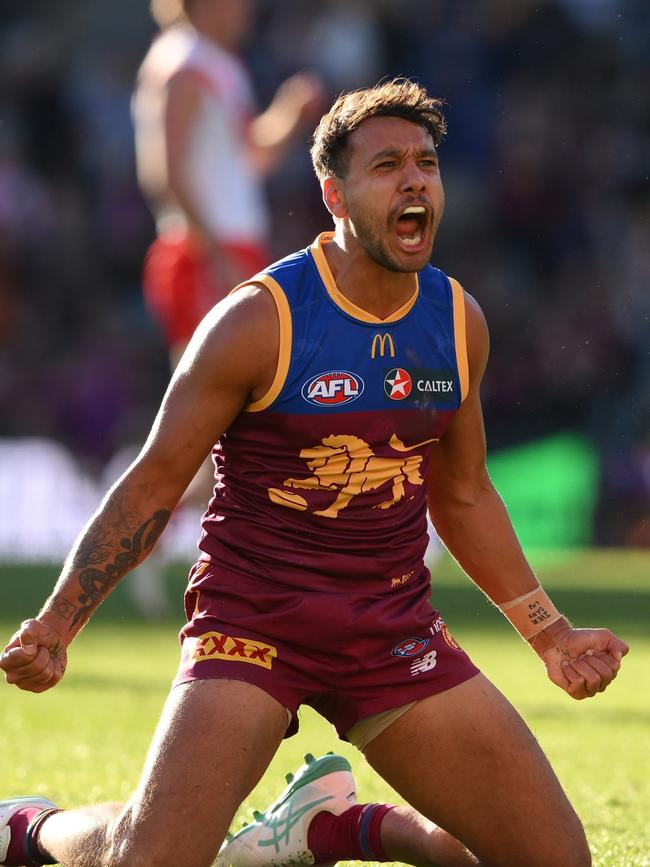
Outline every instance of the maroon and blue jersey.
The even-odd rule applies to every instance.
[[[275,300],[280,324],[280,350],[275,378],[267,394],[240,414],[214,449],[217,478],[215,494],[204,517],[200,548],[225,570],[290,586],[344,592],[345,588],[383,593],[423,574],[427,535],[425,482],[429,448],[442,436],[467,393],[468,377],[463,289],[432,265],[415,275],[413,296],[397,312],[382,320],[357,307],[339,292],[322,249],[333,237],[326,232],[313,245],[274,264],[250,281],[265,284]]]

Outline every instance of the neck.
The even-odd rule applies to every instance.
[[[236,46],[229,44],[226,34],[222,33],[219,26],[219,23],[214,21],[213,17],[203,16],[198,10],[187,17],[190,24],[198,34],[210,41],[226,52],[232,53],[236,53]]]
[[[342,226],[338,225],[332,241],[324,245],[323,250],[338,289],[346,298],[358,307],[378,318],[385,320],[407,303],[417,289],[417,273],[392,271],[371,259],[351,234],[345,232]]]

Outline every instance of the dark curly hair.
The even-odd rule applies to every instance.
[[[315,131],[310,152],[316,174],[320,180],[330,175],[344,176],[347,169],[347,154],[346,149],[348,137],[367,119],[380,116],[399,117],[420,125],[428,131],[437,147],[446,132],[446,124],[442,111],[443,101],[430,96],[421,85],[408,79],[397,78],[388,82],[378,84],[373,87],[340,94],[329,112],[322,117]]]

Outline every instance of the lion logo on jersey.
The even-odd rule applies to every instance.
[[[325,509],[315,510],[313,514],[335,519],[341,510],[345,509],[353,498],[391,483],[391,497],[373,507],[387,510],[405,497],[405,481],[420,487],[424,482],[419,470],[423,459],[421,455],[388,457],[377,456],[365,441],[353,435],[331,435],[322,439],[321,444],[301,450],[300,457],[305,460],[313,475],[306,478],[289,478],[283,483],[287,488],[338,492],[335,500]],[[270,488],[268,492],[269,498],[276,504],[303,511],[308,510],[309,504],[303,496],[277,488]],[[416,447],[406,447],[394,436],[389,443],[397,451],[404,452]]]

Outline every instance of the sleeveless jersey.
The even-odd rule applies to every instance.
[[[178,25],[165,31],[154,41],[140,68],[133,103],[137,155],[140,175],[146,187],[148,180],[147,165],[165,163],[164,108],[167,84],[178,71],[190,73],[200,85],[203,97],[187,148],[184,171],[194,202],[211,234],[225,243],[264,245],[267,237],[269,222],[263,188],[247,154],[248,127],[255,111],[252,85],[247,70],[236,56],[226,51],[190,27]],[[187,231],[187,217],[172,199],[160,200],[160,190],[153,188],[148,192],[155,206],[158,234]]]
[[[204,517],[200,548],[223,569],[286,585],[344,592],[346,588],[382,594],[421,575],[427,540],[425,480],[429,447],[441,437],[468,391],[463,289],[436,268],[428,266],[417,275],[417,288],[407,304],[383,321],[355,306],[338,291],[322,248],[332,237],[327,232],[308,248],[279,261],[252,279],[265,285],[275,298],[280,324],[280,354],[275,379],[267,394],[240,414],[213,450],[217,476],[216,492]]]

